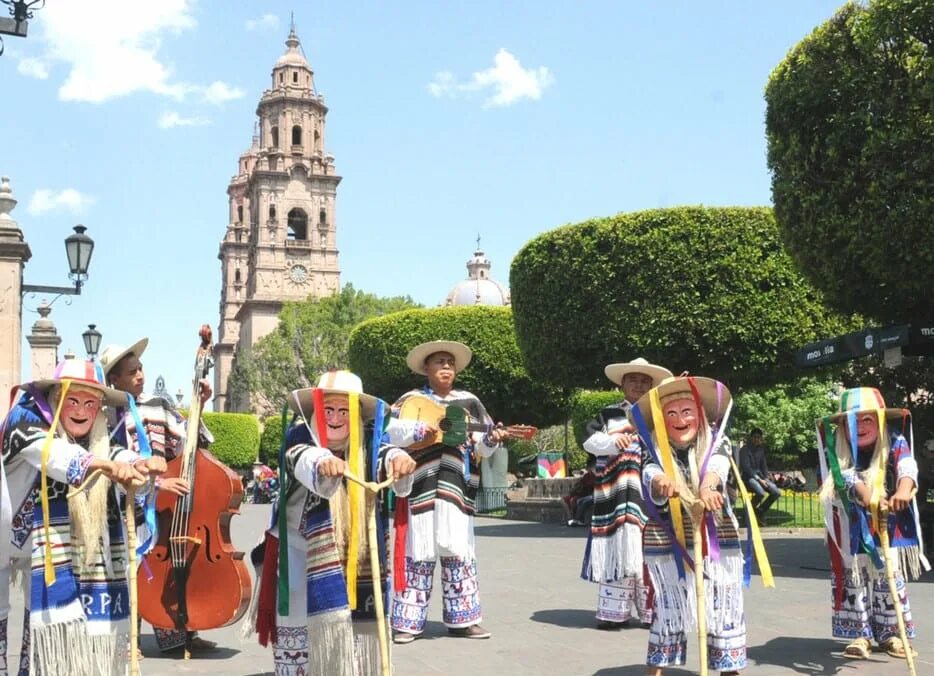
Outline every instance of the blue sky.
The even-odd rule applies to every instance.
[[[104,343],[128,343],[145,334],[152,340],[144,359],[149,387],[163,373],[170,391],[188,390],[198,327],[205,321],[217,327],[220,269],[217,253],[228,215],[226,189],[240,154],[250,145],[256,105],[288,32],[290,10],[319,89],[330,107],[326,139],[340,175],[336,220],[343,282],[379,295],[406,295],[435,306],[465,274],[479,232],[495,278],[507,283],[510,260],[528,239],[560,225],[624,211],[689,204],[764,205],[771,203],[765,156],[763,92],[769,73],[798,41],[831,15],[841,3],[815,0],[634,3],[630,2],[229,2],[225,0],[128,0],[103,4],[87,0],[49,0],[30,25],[28,39],[6,38],[0,69],[4,108],[0,173],[10,176],[19,205],[14,213],[33,251],[24,279],[31,284],[67,284],[63,240],[80,221],[97,243],[85,292],[69,306],[59,299],[52,314],[65,347],[83,354],[81,332],[93,321],[104,335]],[[36,318],[37,298],[25,298],[24,334]]]

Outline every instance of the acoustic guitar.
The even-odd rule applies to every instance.
[[[426,396],[414,395],[404,401],[399,412],[400,419],[426,423],[436,428],[436,433],[410,445],[408,450],[417,451],[439,443],[451,447],[457,447],[467,441],[467,434],[473,432],[489,433],[495,426],[490,424],[469,422],[469,415],[464,408],[453,405],[445,406]],[[537,431],[537,427],[526,425],[513,425],[502,428],[510,438],[531,439]]]

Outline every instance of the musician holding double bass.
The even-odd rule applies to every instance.
[[[112,436],[128,448],[138,450],[142,443],[149,445],[153,454],[171,461],[183,455],[189,433],[185,419],[169,401],[157,396],[144,394],[145,379],[141,357],[148,344],[148,338],[142,338],[128,347],[110,345],[101,352],[100,361],[107,382],[114,388],[132,394],[136,403],[136,412],[120,407],[108,411],[108,422]],[[185,647],[186,655],[191,651],[209,651],[215,649],[216,643],[197,636],[196,632],[177,627],[162,627],[154,625],[154,632],[159,650],[165,652]],[[156,487],[164,497],[160,502],[186,499],[192,491],[191,480],[175,473],[156,482]],[[212,396],[212,389],[206,377],[198,377],[196,385],[198,410]],[[196,448],[206,448],[214,438],[198,417]],[[138,539],[143,544],[156,535],[145,521],[138,526]],[[165,576],[155,581],[149,575],[146,579],[163,587],[171,583]],[[147,594],[149,598],[161,598],[164,590],[159,590],[154,594]],[[248,587],[238,595],[248,598],[250,591]],[[161,521],[171,520],[163,514]],[[169,533],[162,533],[162,541]],[[166,602],[173,595],[165,595]],[[233,472],[221,465],[227,473]],[[247,584],[249,578],[244,566]],[[150,548],[157,543],[151,540]],[[138,425],[143,428],[142,436]]]
[[[481,626],[481,611],[478,588],[473,519],[479,476],[478,457],[492,456],[509,434],[503,427],[494,425],[481,401],[469,391],[454,389],[455,376],[469,364],[473,353],[467,345],[452,341],[434,341],[414,346],[405,359],[412,372],[427,376],[427,385],[403,395],[392,407],[395,417],[412,396],[427,397],[444,406],[457,406],[467,411],[471,422],[487,424],[486,433],[473,432],[458,446],[446,445],[443,439],[411,454],[416,462],[413,487],[409,499],[397,499],[395,516],[396,540],[395,580],[391,619],[395,644],[410,643],[422,634],[426,622],[436,560],[440,557],[442,569],[443,621],[452,636],[476,639],[488,639],[492,634]],[[440,432],[436,425],[397,417],[388,425],[390,443],[403,448],[417,445]]]

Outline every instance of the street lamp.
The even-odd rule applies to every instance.
[[[86,351],[90,360],[94,361],[97,355],[100,346],[102,335],[96,328],[96,324],[89,324],[87,329],[82,335]]]
[[[175,397],[179,406],[181,406],[184,396],[184,392],[179,388],[175,395]]]
[[[88,269],[94,247],[94,241],[85,233],[87,228],[81,224],[74,226],[74,233],[65,239],[66,254],[70,271],[68,277],[74,281],[74,288],[42,285],[23,285],[20,293],[52,293],[60,295],[80,295],[83,283],[88,277]]]
[[[46,0],[0,0],[1,2],[9,7],[9,14],[13,17],[12,19],[0,18],[0,35],[10,35],[23,38],[27,37],[28,23],[27,19],[33,19],[33,7],[41,2],[41,4],[35,9],[42,9]],[[0,37],[0,55],[3,55],[3,41]]]

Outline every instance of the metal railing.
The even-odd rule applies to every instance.
[[[795,527],[802,528],[811,527],[818,528],[824,526],[824,516],[818,493],[802,492],[787,490],[782,490],[782,494],[772,505],[760,521],[760,525],[772,527]],[[741,525],[745,525],[746,506],[739,494],[733,505],[734,510]]]
[[[489,513],[504,510],[506,509],[506,493],[509,489],[506,487],[494,487],[486,488],[482,487],[478,489],[475,503],[477,513]]]

